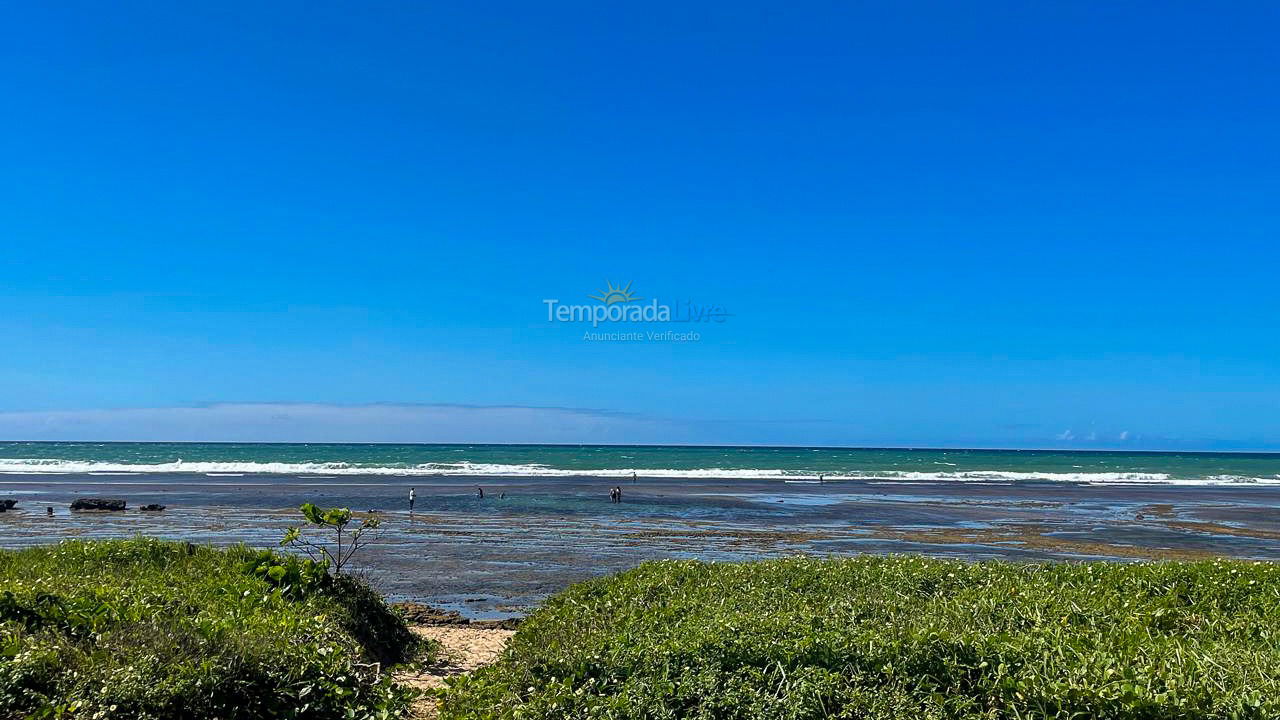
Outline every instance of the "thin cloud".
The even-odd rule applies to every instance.
[[[0,412],[0,440],[17,441],[158,442],[272,442],[592,444],[837,446],[851,447],[991,447],[1182,450],[1275,451],[1280,443],[1269,438],[1255,438],[1243,443],[1207,438],[1181,438],[1136,431],[1077,431],[1072,428],[1050,435],[1009,437],[1007,433],[943,439],[869,425],[819,421],[811,419],[773,422],[747,418],[736,421],[659,417],[602,409],[562,407],[374,403],[354,405],[276,402],[223,402],[192,406],[140,408]]]
[[[0,412],[0,438],[14,440],[85,441],[323,442],[553,443],[670,442],[678,433],[671,422],[605,410],[553,407],[384,404],[341,405],[316,403],[217,403],[200,406],[141,408]]]

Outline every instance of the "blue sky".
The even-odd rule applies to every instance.
[[[1269,3],[710,3],[279,4],[35,3],[7,8],[0,32],[3,276],[0,282],[0,433],[11,438],[662,442],[1047,447],[1280,448],[1280,354],[1276,241],[1280,227],[1279,8]],[[585,341],[581,324],[547,322],[543,298],[584,304],[608,282],[630,282],[642,298],[720,305],[733,316],[701,328],[696,343]],[[272,418],[304,410],[307,425],[272,424]]]

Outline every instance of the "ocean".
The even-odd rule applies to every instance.
[[[107,473],[311,476],[318,475],[371,476],[562,477],[628,477],[726,479],[885,479],[927,481],[977,481],[1211,485],[1220,484],[1280,484],[1280,454],[1218,453],[1102,452],[1035,450],[918,449],[751,447],[503,445],[164,443],[80,443],[0,442],[0,473],[66,475]]]
[[[693,558],[721,563],[796,554],[920,553],[938,556],[1023,562],[1195,558],[1220,555],[1280,561],[1280,455],[1250,454],[731,447],[141,443],[46,443],[0,442],[0,497],[17,503],[0,516],[0,547],[17,547],[76,538],[113,538],[143,534],[204,543],[275,547],[287,528],[301,524],[300,503],[379,513],[384,526],[361,560],[367,579],[387,595],[460,610],[473,618],[521,614],[572,582],[663,558]],[[81,497],[123,498],[130,509],[116,513],[73,512],[68,505]],[[161,513],[137,510],[150,503],[167,506]],[[418,497],[410,514],[406,495],[412,486]],[[622,488],[622,503],[608,501],[612,488]]]

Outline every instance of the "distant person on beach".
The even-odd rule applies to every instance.
[[[484,491],[482,487],[478,487],[477,489],[478,493],[478,498],[483,500],[484,496]]]
[[[622,491],[620,486],[615,488],[615,503],[621,503]]]
[[[411,488],[408,495],[409,508],[411,515],[413,512],[415,503],[416,495],[415,488]]]
[[[635,483],[637,479],[637,475],[635,471],[634,472],[633,470],[632,475],[633,484]]]
[[[610,488],[609,493],[609,498],[611,503],[616,502],[616,488]]]
[[[820,484],[824,484],[825,480],[825,476],[821,474],[820,473],[819,480]]]

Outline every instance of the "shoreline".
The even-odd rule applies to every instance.
[[[409,482],[389,484],[379,477],[317,487],[293,476],[256,477],[250,482],[208,483],[206,478],[188,475],[154,476],[146,486],[131,484],[132,477],[64,476],[57,484],[40,475],[9,479],[0,494],[18,500],[16,508],[0,515],[0,547],[17,548],[69,538],[99,539],[142,534],[216,545],[274,546],[286,529],[298,522],[297,506],[303,502],[379,513],[385,528],[362,562],[367,580],[392,601],[412,601],[460,612],[467,618],[499,620],[520,615],[571,584],[664,557],[727,562],[801,554],[820,556],[907,553],[978,560],[1196,559],[1214,555],[1280,561],[1280,488],[1268,486],[1079,485],[1063,483],[902,482],[839,481],[822,484],[753,480],[638,480],[635,484],[612,478],[455,477],[411,480],[418,493],[417,511],[411,519],[402,496]],[[130,508],[122,513],[72,513],[66,509],[72,499],[93,496],[124,497]],[[142,513],[135,508],[151,502],[168,506],[163,512]],[[607,491],[621,485],[624,502],[609,504]],[[478,484],[488,491],[484,501],[473,495]]]

